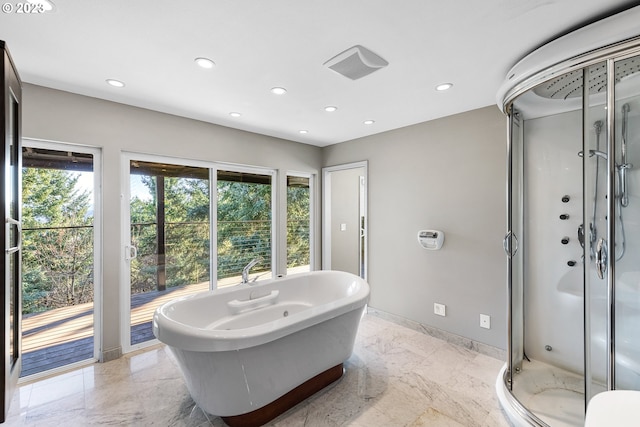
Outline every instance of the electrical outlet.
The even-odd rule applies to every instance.
[[[441,316],[446,316],[446,307],[444,304],[434,303],[434,314]]]
[[[490,329],[490,315],[480,314],[480,327],[488,329]]]

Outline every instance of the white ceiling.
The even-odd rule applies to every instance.
[[[54,0],[54,12],[30,14],[0,13],[0,39],[6,41],[24,82],[100,98],[318,146],[324,146],[494,104],[497,90],[509,69],[528,52],[573,27],[636,2],[617,0],[192,0],[184,1],[148,0]],[[390,65],[358,80],[353,81],[323,66],[326,61],[353,45],[363,45],[388,61]],[[217,66],[207,71],[195,65],[195,57],[209,57]],[[104,82],[111,78],[126,82],[125,88],[115,89]],[[433,87],[447,81],[455,85],[447,92],[436,92]],[[269,91],[274,86],[284,86],[289,92],[278,97]],[[333,114],[323,111],[328,104],[339,107]],[[243,113],[240,118],[229,117],[230,111]],[[368,118],[376,121],[371,125],[362,124]]]

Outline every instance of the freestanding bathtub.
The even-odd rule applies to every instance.
[[[173,300],[159,307],[154,314],[153,329],[155,336],[169,347],[176,358],[191,396],[199,407],[210,414],[221,416],[229,426],[256,426],[264,424],[301,401],[340,378],[343,373],[343,364],[352,353],[358,326],[369,296],[369,285],[361,278],[349,273],[333,271],[317,271],[293,275],[266,281],[205,292]]]

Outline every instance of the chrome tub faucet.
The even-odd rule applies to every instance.
[[[249,283],[249,275],[250,269],[260,262],[262,262],[262,258],[260,257],[252,260],[243,268],[242,273],[242,284],[246,284]]]

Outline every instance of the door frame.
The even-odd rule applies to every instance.
[[[179,158],[168,156],[130,152],[121,152],[121,217],[122,221],[121,238],[121,248],[123,256],[121,258],[121,268],[120,315],[120,338],[123,355],[136,350],[145,348],[158,343],[158,339],[154,339],[131,345],[131,272],[130,268],[131,240],[131,233],[130,200],[131,196],[130,185],[130,162],[136,160],[148,162],[164,163],[211,169],[213,164],[206,162]],[[215,271],[212,264],[210,270],[210,284]],[[210,255],[213,249],[210,244]],[[210,183],[210,193],[213,186]]]
[[[21,277],[21,165],[22,82],[4,41],[0,41],[2,72],[2,114],[0,128],[4,145],[0,155],[2,171],[2,185],[0,189],[0,196],[2,200],[3,226],[1,234],[3,242],[3,261],[0,267],[0,271],[3,278],[3,289],[0,295],[2,323],[2,340],[0,344],[2,348],[3,365],[0,374],[2,381],[0,423],[6,420],[21,371],[22,358],[21,353],[21,314],[22,310]],[[11,242],[11,227],[16,227],[16,240]],[[17,258],[12,265],[10,260],[11,256]],[[11,314],[11,304],[13,304],[13,318]],[[16,209],[12,213],[12,204]],[[13,171],[11,163],[15,163]]]
[[[89,154],[93,155],[93,212],[93,236],[94,242],[93,246],[94,292],[93,308],[94,312],[93,327],[93,337],[94,343],[93,358],[56,368],[37,374],[29,376],[29,380],[42,376],[47,376],[57,372],[69,370],[70,367],[81,366],[98,361],[102,352],[103,322],[103,253],[102,184],[103,178],[102,151],[100,147],[34,138],[22,138],[23,146],[28,147],[61,151],[70,151]]]
[[[365,281],[368,278],[368,192],[368,160],[324,167],[322,169],[322,243],[322,270],[331,270],[331,253],[332,229],[331,214],[332,210],[331,201],[331,175],[333,172],[363,168],[364,170],[364,183],[360,184],[364,193],[360,197],[358,203],[361,208],[360,217],[364,217],[364,229],[360,231],[363,234],[359,238],[359,252],[363,254],[360,267],[361,275]]]

